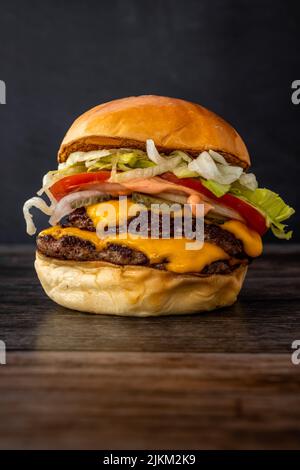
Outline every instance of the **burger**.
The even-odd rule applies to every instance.
[[[33,235],[36,231],[31,211],[35,206],[49,216],[50,227],[40,232],[37,238],[35,269],[46,294],[55,302],[70,309],[91,313],[141,316],[194,313],[231,305],[235,302],[244,280],[249,264],[262,253],[262,237],[270,228],[276,237],[288,239],[292,236],[283,222],[295,212],[276,193],[258,186],[255,175],[249,172],[250,158],[245,144],[234,128],[214,113],[199,105],[179,99],[159,96],[139,96],[115,100],[96,106],[76,119],[66,134],[58,151],[58,168],[44,175],[42,189],[23,205],[28,234]],[[202,241],[197,248],[188,249],[190,240],[181,229],[178,233],[178,213],[169,211],[169,231],[166,237],[163,223],[164,211],[175,204],[177,208],[191,207],[191,226],[202,231]],[[202,207],[202,226],[195,209]],[[126,198],[126,210],[120,208]],[[128,226],[135,227],[135,234]]]

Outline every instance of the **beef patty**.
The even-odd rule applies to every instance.
[[[130,248],[123,245],[110,243],[105,249],[98,251],[92,242],[73,236],[64,236],[58,239],[56,239],[50,235],[46,235],[37,238],[37,249],[43,254],[47,256],[60,259],[80,261],[93,261],[97,260],[106,261],[116,264],[124,265],[128,264],[133,265],[144,265],[148,263],[148,257],[139,251],[130,249]]]
[[[37,237],[37,247],[39,252],[49,257],[65,260],[80,261],[104,261],[119,265],[134,265],[147,266],[152,268],[164,270],[166,267],[167,260],[158,264],[151,264],[147,256],[140,251],[132,249],[127,246],[111,243],[104,249],[100,251],[97,250],[92,242],[72,236],[66,236],[56,239],[50,235]],[[194,273],[203,275],[222,274],[228,274],[242,264],[247,264],[248,260],[245,259],[231,265],[230,261],[216,261],[207,266],[199,273]]]
[[[231,256],[238,258],[247,258],[247,256],[244,252],[242,242],[236,238],[233,234],[225,230],[219,225],[211,223],[204,223],[204,241],[218,245],[221,248]],[[88,216],[84,207],[74,210],[68,217],[65,224],[62,226],[67,227],[72,226],[83,230],[96,231],[92,221]],[[174,238],[174,224],[173,219],[171,219],[170,228],[170,237]],[[162,237],[162,219],[160,216],[159,223],[159,236]],[[146,228],[149,238],[151,235],[151,225],[149,224]],[[192,230],[195,231],[196,227],[195,220],[192,226]],[[146,227],[140,227],[141,232]]]
[[[124,245],[109,243],[105,249],[98,251],[92,242],[73,236],[67,235],[57,239],[50,235],[46,235],[37,237],[37,247],[40,252],[47,256],[59,259],[78,261],[105,261],[119,265],[138,265],[147,266],[158,269],[165,269],[167,259],[163,262],[159,264],[151,264],[147,256],[140,251],[132,249]],[[241,264],[247,264],[249,259],[244,252],[242,242],[234,237],[234,235],[215,224],[205,223],[204,228],[204,240],[219,246],[232,257],[237,259],[233,265],[230,261],[217,261],[205,267],[199,274],[205,275],[220,274],[228,274]],[[74,211],[69,216],[66,222],[63,226],[73,226],[84,230],[95,231],[92,221],[87,215],[84,207]],[[148,227],[149,236],[152,228]],[[174,225],[171,230],[174,234]],[[161,225],[160,227],[160,236],[161,234]]]

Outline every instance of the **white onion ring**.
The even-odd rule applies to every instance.
[[[31,213],[30,214],[30,210],[33,206],[37,208],[47,215],[52,215],[53,211],[53,205],[48,206],[44,200],[39,197],[33,197],[25,202],[23,208],[23,212],[26,223],[26,230],[29,235],[34,235],[36,232],[36,227],[32,219],[33,217]]]
[[[69,194],[62,198],[57,204],[54,211],[49,220],[50,225],[54,226],[64,217],[72,212],[74,209],[71,204],[79,200],[86,199],[91,197],[106,194],[102,191],[88,190],[86,191],[80,191]]]
[[[223,205],[214,204],[214,206],[212,210],[211,209],[211,214],[221,215],[230,219],[233,219],[238,220],[242,222],[245,222],[245,220],[238,212],[233,209]]]

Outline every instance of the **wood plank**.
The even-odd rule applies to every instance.
[[[11,305],[3,308],[0,317],[0,338],[6,342],[8,350],[86,350],[115,351],[194,352],[252,352],[289,352],[293,340],[300,338],[300,310],[298,305],[294,308],[293,303],[281,302],[274,304],[253,302],[249,303],[240,301],[232,307],[211,313],[192,316],[138,319],[133,318],[87,315],[70,311],[43,300],[44,303],[27,305]]]
[[[12,350],[91,350],[114,351],[148,351],[165,352],[169,351],[254,353],[259,352],[289,352],[292,341],[300,336],[300,246],[266,246],[266,254],[253,263],[238,302],[234,306],[210,313],[191,316],[141,319],[86,315],[59,307],[46,297],[37,279],[32,265],[33,247],[0,247],[0,338],[6,341],[8,348]]]
[[[59,307],[46,298],[35,275],[32,264],[34,247],[0,247],[0,339],[5,339],[9,351],[6,366],[0,366],[0,448],[147,448],[300,448],[300,366],[292,366],[290,359],[292,341],[300,338],[300,246],[266,246],[264,256],[252,265],[239,301],[234,306],[211,313],[192,316],[142,319],[86,315]]]
[[[8,353],[7,365],[0,367],[0,448],[66,448],[73,449],[96,448],[122,449],[203,448],[300,448],[300,368],[291,364],[289,355],[265,354],[254,355],[242,354],[202,354],[152,353],[42,352],[36,353]]]

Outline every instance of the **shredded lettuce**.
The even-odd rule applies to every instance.
[[[82,172],[91,172],[103,170],[111,170],[113,165],[113,161],[116,162],[116,166],[117,170],[126,171],[137,168],[146,168],[155,166],[155,163],[148,159],[146,153],[140,150],[132,149],[113,149],[109,150],[103,150],[87,152],[75,152],[70,155],[65,163],[59,165],[59,169],[55,173],[61,177]]]
[[[118,182],[120,183],[128,181],[132,179],[150,178],[172,170],[177,166],[180,160],[180,157],[175,157],[171,159],[166,159],[163,163],[155,165],[150,168],[141,168],[139,167],[126,172],[121,172],[111,176],[109,180],[111,182]]]
[[[148,139],[146,145],[146,151],[135,149],[125,148],[96,150],[88,152],[74,152],[70,154],[66,162],[59,165],[58,170],[48,172],[43,179],[43,187],[38,194],[46,192],[50,186],[63,177],[79,173],[92,172],[111,170],[111,181],[125,181],[135,178],[148,178],[169,171],[173,172],[178,178],[194,178],[201,180],[202,184],[216,196],[220,197],[229,192],[251,204],[264,215],[267,224],[277,238],[290,239],[293,231],[288,231],[284,222],[294,213],[294,209],[285,204],[279,195],[267,189],[258,187],[255,175],[251,173],[244,173],[241,167],[230,165],[221,154],[212,150],[201,152],[198,157],[194,159],[186,152],[179,150],[175,150],[168,156],[158,152],[152,139]]]
[[[66,162],[62,163],[59,164],[58,169],[62,170],[66,168],[80,163],[84,164],[86,161],[86,165],[90,162],[106,156],[110,154],[110,150],[94,150],[96,151],[82,152],[80,151],[71,153],[68,157]]]
[[[49,172],[55,175],[59,175],[60,178],[66,176],[79,173],[84,172],[86,171],[86,167],[84,163],[80,162],[79,163],[75,163],[69,166],[59,169],[56,171]]]
[[[293,208],[287,205],[279,195],[265,188],[259,188],[253,191],[250,190],[238,183],[234,183],[230,189],[230,193],[231,193],[251,204],[262,212],[266,218],[267,225],[270,226],[273,233],[277,238],[289,240],[292,235],[292,231],[287,231],[287,226],[281,222],[283,222],[292,216],[296,212]]]
[[[243,171],[242,167],[237,166],[228,165],[227,161],[225,165],[223,162],[224,158],[216,152],[211,154],[205,150],[195,159],[188,164],[188,169],[196,172],[201,176],[208,180],[212,180],[218,183],[223,184],[230,184],[239,179]],[[216,159],[216,154],[218,156]]]
[[[256,176],[252,173],[242,173],[238,181],[239,181],[240,184],[253,191],[258,188],[258,184],[256,178]]]
[[[189,166],[185,163],[180,163],[173,171],[173,173],[179,178],[186,178],[199,177],[199,175],[197,172],[189,170],[188,167]]]
[[[146,150],[148,158],[153,162],[158,165],[161,165],[165,163],[166,161],[166,157],[161,155],[158,151],[153,140],[151,139],[147,139],[146,142]]]
[[[186,152],[179,150],[175,150],[169,155],[178,157],[177,156],[181,157],[182,160],[189,163],[190,162],[193,160],[191,156],[189,156]]]
[[[217,152],[213,150],[208,150],[208,152],[215,162],[216,162],[223,165],[228,166],[229,164],[224,157],[224,156]]]

